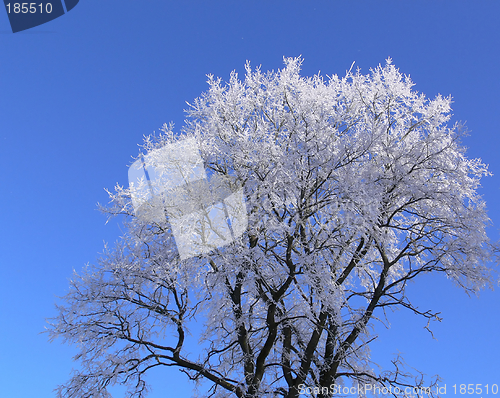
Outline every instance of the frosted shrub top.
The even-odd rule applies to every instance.
[[[412,90],[413,82],[387,60],[386,65],[375,68],[367,75],[348,73],[343,79],[335,75],[325,81],[322,76],[304,77],[299,75],[302,58],[286,58],[283,71],[264,73],[247,65],[244,82],[233,72],[227,85],[209,75],[209,90],[192,104],[184,134],[196,137],[207,168],[213,172],[236,176],[245,188],[249,213],[250,236],[264,235],[278,247],[299,229],[304,227],[305,239],[296,241],[302,250],[301,259],[340,274],[342,266],[331,266],[342,258],[341,251],[355,244],[355,238],[363,237],[387,248],[386,255],[393,259],[401,254],[400,260],[389,272],[394,277],[403,272],[405,257],[401,249],[417,248],[411,259],[413,264],[425,265],[431,257],[444,266],[448,275],[481,284],[474,266],[485,260],[485,225],[488,221],[483,202],[476,192],[481,176],[488,174],[486,166],[478,159],[467,159],[459,142],[460,126],[449,127],[451,97],[437,96],[433,101]]]

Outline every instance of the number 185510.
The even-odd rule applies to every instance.
[[[465,394],[471,395],[474,394],[490,394],[490,393],[495,395],[499,392],[499,388],[497,384],[493,384],[489,385],[489,384],[484,385],[480,384],[455,384],[452,386],[456,395],[458,393],[462,395]]]
[[[31,13],[31,14],[38,13],[52,13],[52,3],[46,3],[44,8],[42,3],[39,4],[35,3],[8,3],[6,5],[8,13],[24,13],[22,14]]]

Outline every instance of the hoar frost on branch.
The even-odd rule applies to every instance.
[[[460,142],[461,126],[448,127],[451,99],[438,96],[432,101],[412,90],[413,83],[393,66],[391,60],[366,75],[348,72],[344,78],[300,77],[301,58],[287,58],[284,69],[264,74],[247,66],[244,82],[233,72],[227,85],[209,75],[209,90],[191,105],[182,135],[176,135],[168,125],[161,135],[147,138],[144,147],[146,153],[186,138],[196,139],[206,172],[231,178],[243,186],[248,215],[247,232],[230,244],[190,259],[180,259],[168,220],[146,221],[134,216],[130,190],[118,186],[108,213],[127,215],[128,232],[114,250],[107,250],[100,262],[75,275],[58,316],[50,321],[49,334],[80,346],[80,368],[68,383],[58,388],[58,397],[109,397],[106,387],[120,382],[128,386],[129,397],[143,397],[148,390],[144,377],[152,367],[178,368],[192,380],[210,382],[209,397],[276,397],[297,398],[301,387],[310,387],[314,397],[330,397],[327,387],[336,384],[392,386],[423,386],[423,378],[407,373],[398,357],[393,362],[396,368],[377,373],[370,358],[369,343],[376,337],[371,330],[373,321],[385,319],[385,309],[401,307],[423,317],[426,322],[439,319],[437,312],[419,310],[405,293],[408,282],[425,273],[441,272],[468,291],[476,291],[494,282],[488,265],[494,248],[484,231],[489,222],[484,203],[476,191],[481,177],[490,173],[480,159],[468,159]],[[186,351],[185,342],[193,325],[202,329],[198,356]]]

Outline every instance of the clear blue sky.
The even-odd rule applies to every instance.
[[[0,8],[0,332],[0,398],[53,398],[52,389],[69,378],[75,349],[58,341],[50,344],[43,333],[45,318],[55,315],[55,296],[65,294],[72,272],[95,260],[105,241],[112,243],[120,236],[119,219],[105,225],[106,217],[96,210],[96,203],[109,201],[103,188],[112,189],[116,183],[127,184],[127,169],[144,136],[158,129],[163,123],[173,121],[179,131],[183,123],[185,105],[207,89],[206,73],[228,79],[231,69],[243,73],[246,59],[265,70],[282,68],[282,56],[304,56],[303,75],[318,73],[343,75],[354,61],[364,74],[390,56],[396,66],[416,83],[415,89],[433,97],[439,93],[454,96],[454,121],[465,120],[472,134],[465,141],[470,157],[481,157],[495,175],[484,179],[481,189],[494,224],[489,235],[497,241],[500,224],[500,136],[499,131],[500,91],[500,3],[496,1],[410,1],[396,0],[350,1],[260,1],[83,0],[65,16],[27,31],[11,34],[6,13]],[[383,364],[398,350],[404,353],[409,364],[430,374],[441,374],[451,396],[453,383],[500,384],[500,291],[486,291],[478,298],[470,298],[443,277],[418,280],[409,291],[422,310],[441,310],[444,321],[434,326],[436,341],[423,329],[424,321],[401,312],[393,313],[391,330],[380,330],[381,338],[373,347],[373,358]],[[184,375],[173,368],[154,373],[152,398],[191,397],[191,387]]]

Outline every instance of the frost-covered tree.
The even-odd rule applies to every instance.
[[[247,65],[244,82],[233,72],[227,85],[209,75],[209,90],[191,104],[182,134],[174,134],[172,126],[164,126],[162,134],[145,139],[144,154],[188,138],[197,144],[207,174],[228,177],[244,190],[248,227],[234,242],[190,258],[181,259],[168,217],[148,220],[135,215],[130,188],[116,187],[108,214],[126,214],[127,235],[95,265],[75,274],[58,316],[50,321],[48,333],[81,347],[76,359],[82,364],[69,382],[58,389],[58,397],[108,397],[107,386],[117,383],[127,384],[130,397],[143,397],[148,388],[144,378],[150,368],[165,367],[167,373],[179,369],[193,381],[206,381],[212,386],[208,395],[216,397],[276,397],[297,398],[304,390],[319,398],[334,396],[333,385],[390,387],[404,397],[404,386],[423,385],[420,376],[403,370],[401,357],[393,360],[395,368],[376,373],[368,346],[375,337],[372,324],[386,319],[386,309],[400,307],[422,317],[425,322],[438,319],[438,312],[420,310],[406,293],[407,283],[426,273],[443,273],[469,292],[494,284],[489,264],[495,250],[484,231],[489,222],[484,203],[476,191],[481,177],[490,173],[480,159],[468,159],[459,139],[464,130],[458,125],[449,128],[451,98],[436,97],[432,101],[412,90],[413,83],[393,66],[390,59],[366,75],[348,72],[344,78],[300,77],[301,58],[288,58],[282,71],[264,73]],[[192,331],[200,351],[189,353],[185,345]]]

